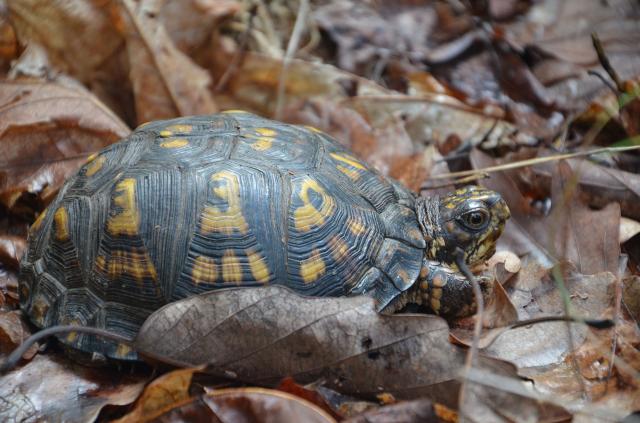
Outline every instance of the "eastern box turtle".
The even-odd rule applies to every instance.
[[[288,125],[243,112],[231,111],[216,115],[189,117],[148,123],[135,130],[130,136],[95,155],[63,186],[54,202],[37,218],[30,231],[27,251],[21,263],[20,286],[21,307],[40,329],[64,323],[102,328],[132,338],[145,319],[163,304],[217,288],[282,284],[302,294],[314,296],[372,295],[379,309],[395,310],[409,303],[420,304],[443,316],[469,315],[474,309],[472,286],[454,267],[453,248],[462,247],[471,266],[490,257],[510,211],[497,193],[476,187],[462,188],[444,197],[420,198],[356,158],[332,138],[313,128]],[[135,359],[135,353],[91,335],[73,333],[59,340],[75,349],[122,359]]]

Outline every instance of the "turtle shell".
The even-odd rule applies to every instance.
[[[337,296],[369,293],[381,309],[418,279],[425,243],[415,215],[413,194],[369,167],[327,135],[313,128],[288,125],[243,112],[229,112],[211,116],[200,116],[153,122],[139,127],[130,136],[95,155],[63,187],[54,202],[43,212],[31,228],[27,251],[21,263],[20,289],[21,305],[38,328],[62,324],[77,324],[102,328],[132,338],[151,312],[170,302],[217,288],[282,284],[302,294],[313,296]],[[123,346],[105,342],[93,336],[74,333],[60,340],[76,349],[122,359],[134,359],[137,355]]]

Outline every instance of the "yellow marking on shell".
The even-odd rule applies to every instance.
[[[243,110],[237,109],[231,109],[220,112],[222,113],[229,114],[244,113],[248,113],[248,112]]]
[[[223,171],[212,175],[210,180],[214,183],[219,184],[213,188],[213,193],[222,199],[226,204],[226,210],[210,205],[205,205],[201,218],[201,228],[204,233],[210,233],[217,232],[230,235],[236,232],[244,234],[248,232],[248,225],[242,213],[242,209],[240,201],[240,188],[238,179],[236,175],[227,171]]]
[[[76,340],[78,336],[78,333],[74,331],[70,332],[69,332],[66,337],[67,342],[72,343],[74,343]]]
[[[348,256],[349,248],[347,244],[343,239],[336,235],[329,240],[329,244],[331,248],[331,252],[333,259],[337,262],[341,262],[344,258]]]
[[[261,137],[255,142],[251,144],[251,148],[258,151],[263,151],[267,150],[271,148],[273,144],[273,138],[265,137]]]
[[[456,203],[454,202],[449,202],[444,206],[448,209],[454,209],[456,207]]]
[[[431,310],[437,314],[440,310],[441,304],[440,305],[440,300],[435,298],[431,298],[430,300]]]
[[[324,261],[321,256],[320,252],[316,249],[313,249],[311,256],[308,259],[301,261],[300,272],[302,278],[305,283],[311,283],[317,280],[324,274],[326,269]]]
[[[356,158],[347,154],[341,153],[330,153],[330,156],[336,160],[340,161],[354,168],[361,170],[367,170],[365,166],[359,162]]]
[[[255,281],[263,283],[267,283],[269,280],[270,273],[264,257],[260,253],[250,250],[247,255],[248,260],[251,271]]]
[[[100,156],[95,160],[91,160],[86,167],[86,170],[85,175],[88,176],[92,176],[98,172],[103,166],[106,161],[106,157],[104,156]]]
[[[359,180],[360,176],[359,172],[357,170],[349,168],[345,166],[340,165],[336,165],[337,169],[351,179],[351,180],[355,181]]]
[[[272,137],[276,135],[277,135],[277,131],[274,130],[269,128],[256,128],[255,131],[262,136],[268,137]]]
[[[118,357],[125,357],[132,351],[130,347],[124,344],[120,343],[117,348],[115,354]]]
[[[45,319],[50,306],[49,304],[42,296],[38,295],[33,301],[31,308],[31,318],[34,322],[40,326],[44,324]]]
[[[162,142],[160,146],[164,148],[180,148],[185,146],[189,144],[189,143],[190,142],[185,139],[174,139],[174,140]]]
[[[165,138],[169,137],[173,135],[173,132],[165,129],[166,130],[162,130],[159,132],[159,136]]]
[[[97,269],[108,276],[110,280],[117,280],[124,276],[131,275],[137,282],[141,283],[147,278],[157,282],[157,275],[155,267],[149,255],[146,251],[133,251],[113,250],[108,259],[102,255],[97,257],[95,262]]]
[[[97,156],[98,158],[99,153],[97,152],[88,156],[86,161],[85,164],[87,164],[93,161]]]
[[[126,178],[116,184],[115,189],[115,194],[113,198],[115,206],[121,209],[119,213],[107,219],[107,232],[113,235],[137,235],[140,222],[140,217],[139,212],[136,206],[135,191],[136,180],[132,178]]]
[[[29,230],[32,233],[40,229],[40,227],[46,215],[47,215],[48,209],[44,209],[38,216],[31,226]]]
[[[217,281],[219,274],[219,270],[216,264],[214,259],[209,257],[203,256],[198,256],[195,260],[193,265],[192,276],[193,280],[196,284],[203,283],[207,283],[209,284],[214,283]]]
[[[239,259],[235,255],[233,251],[229,250],[224,253],[222,260],[222,277],[224,282],[228,282],[241,283],[243,278],[243,274]]]
[[[397,273],[398,276],[405,284],[411,282],[409,275],[404,269],[400,269]]]
[[[310,125],[304,125],[305,128],[313,132],[319,133],[323,133],[322,131],[315,127]]]
[[[320,226],[324,224],[325,220],[329,218],[333,215],[335,207],[334,199],[329,195],[325,191],[315,180],[308,177],[304,179],[301,185],[299,196],[303,203],[303,205],[297,208],[294,212],[294,224],[297,231],[306,232],[315,226]],[[313,191],[321,197],[321,204],[318,210],[311,202],[309,191]]]
[[[358,236],[362,234],[365,230],[365,227],[363,223],[357,219],[353,218],[349,218],[347,222],[348,229],[350,230],[353,235]]]
[[[59,207],[56,211],[54,215],[55,229],[55,236],[58,241],[65,241],[69,239],[69,219],[67,210],[63,207]]]
[[[193,130],[193,126],[188,124],[176,124],[168,127],[166,129],[174,133],[175,134],[188,134],[192,132]]]

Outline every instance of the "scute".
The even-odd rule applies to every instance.
[[[365,294],[373,296],[379,305],[388,303],[417,279],[425,242],[420,236],[411,194],[395,182],[384,177],[320,131],[286,125],[241,112],[205,116],[197,116],[149,123],[138,128],[129,137],[93,156],[66,185],[31,230],[27,251],[21,263],[21,306],[39,328],[67,322],[100,327],[131,338],[148,315],[166,303],[208,290],[226,287],[282,283],[303,294],[323,296]],[[136,359],[136,354],[124,347],[90,336],[77,334],[59,339],[70,347],[121,359]]]

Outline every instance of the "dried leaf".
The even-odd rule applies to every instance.
[[[23,342],[27,338],[31,335],[31,333],[26,323],[21,318],[21,314],[18,310],[8,311],[0,310],[0,352],[9,353]],[[23,355],[23,359],[30,359],[35,355],[39,347],[35,344]]]
[[[77,0],[6,0],[10,21],[14,27],[22,44],[37,44],[43,47],[49,59],[57,69],[65,71],[82,81],[91,80],[105,63],[110,58],[121,48],[122,39],[111,24],[106,2]]]
[[[325,385],[346,394],[374,397],[381,392],[389,392],[397,398],[412,398],[435,393],[450,401],[453,397],[452,392],[438,387],[455,378],[463,359],[463,353],[448,343],[448,328],[445,321],[435,316],[423,315],[381,315],[375,312],[372,299],[365,297],[341,298],[307,298],[297,295],[285,288],[274,286],[263,288],[218,290],[169,304],[150,316],[140,330],[136,343],[139,349],[181,362],[196,365],[207,363],[219,374],[234,375],[240,380],[263,384],[274,384],[287,375],[303,384],[324,377]]]
[[[200,370],[199,368],[187,368],[173,371],[159,377],[152,381],[144,390],[136,402],[134,409],[129,413],[117,421],[117,423],[142,422],[149,421],[172,409],[190,399],[189,389],[194,374]]]
[[[592,210],[580,199],[580,189],[577,182],[578,177],[565,162],[560,162],[554,172],[552,179],[552,208],[550,213],[546,215],[533,208],[528,200],[521,193],[509,173],[494,174],[492,178],[482,183],[488,187],[502,193],[510,207],[512,218],[507,223],[504,234],[500,241],[518,255],[533,254],[540,263],[548,266],[555,262],[566,260],[572,263],[583,273],[593,274],[604,271],[617,273],[620,250],[619,242],[620,208],[618,204],[613,203],[600,210]],[[482,168],[495,164],[489,157],[477,151],[473,151],[471,157],[474,168]],[[584,231],[587,226],[590,230]]]
[[[344,420],[343,423],[393,423],[397,422],[412,423],[440,423],[441,421],[436,414],[432,403],[426,399],[419,399],[413,401],[401,402],[396,404],[385,406],[375,410],[368,411],[360,415]]]
[[[158,2],[146,0],[137,3],[132,0],[122,0],[119,4],[119,20],[116,24],[123,29],[129,59],[130,73],[136,104],[137,122],[141,123],[153,120],[179,116],[214,113],[217,109],[215,102],[209,91],[211,81],[207,72],[198,66],[187,56],[176,48],[159,18]]]
[[[135,421],[174,422],[193,421],[212,421],[230,423],[242,422],[269,423],[292,422],[327,423],[336,423],[336,420],[319,408],[312,404],[295,396],[280,391],[258,388],[217,389],[183,404],[176,403],[174,408],[151,420],[131,420]]]
[[[0,201],[10,211],[24,193],[35,194],[45,200],[55,193],[64,180],[76,171],[87,155],[108,145],[128,134],[129,130],[125,124],[92,95],[80,88],[70,88],[53,83],[31,82],[0,82],[0,142],[3,147],[3,157],[0,163]]]
[[[3,400],[0,409],[0,421],[62,421],[87,422],[94,421],[101,409],[108,404],[119,405],[129,404],[137,397],[144,387],[144,377],[120,374],[108,369],[91,368],[73,364],[67,359],[49,355],[39,354],[30,363],[0,378],[0,396]]]

